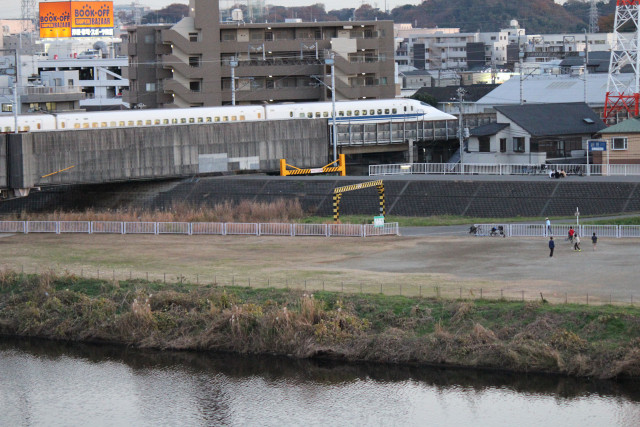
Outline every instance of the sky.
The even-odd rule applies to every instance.
[[[369,0],[365,1],[359,0],[352,0],[348,2],[340,0],[268,0],[265,3],[287,6],[306,6],[318,3],[324,3],[326,10],[339,9],[347,7],[358,7],[363,3],[367,3],[384,10],[385,4],[385,0]],[[20,0],[0,0],[0,10],[2,10],[2,18],[19,18],[21,13],[20,4]],[[148,6],[154,9],[160,9],[172,3],[179,3],[188,4],[188,0],[138,0],[139,4]],[[419,4],[422,0],[386,0],[386,5],[389,10],[400,5],[409,4]],[[131,4],[133,0],[114,0],[114,4]],[[235,1],[227,0],[220,0],[221,7],[233,4]],[[556,2],[562,4],[566,0],[555,0]]]

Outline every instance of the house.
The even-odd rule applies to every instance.
[[[600,152],[592,152],[593,158],[593,164],[627,164],[640,164],[640,118],[632,118],[605,129],[600,132],[601,138],[608,141],[606,153]]]
[[[464,163],[505,164],[586,163],[586,141],[606,127],[590,107],[583,103],[559,103],[553,104],[494,106],[497,113],[497,122],[471,129],[466,151],[463,156]]]

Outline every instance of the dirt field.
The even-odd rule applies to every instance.
[[[360,239],[212,236],[48,235],[24,235],[5,235],[0,238],[1,266],[19,271],[31,272],[49,270],[110,279],[147,278],[157,280],[261,286],[270,286],[336,290],[374,292],[409,295],[435,295],[470,298],[489,297],[540,299],[540,293],[550,301],[588,302],[592,303],[613,301],[623,303],[640,302],[640,240],[601,240],[595,253],[589,241],[582,244],[582,253],[571,250],[568,242],[558,241],[554,257],[549,259],[546,239],[450,237],[401,237]]]

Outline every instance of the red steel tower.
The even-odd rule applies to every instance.
[[[607,90],[604,114],[605,122],[619,111],[627,111],[630,116],[638,116],[640,100],[640,82],[639,78],[640,62],[639,50],[640,42],[640,34],[638,30],[640,25],[640,0],[617,0],[616,12],[613,31],[614,35],[609,68]],[[633,76],[619,74],[624,66],[631,66]],[[625,32],[620,31],[624,28]]]

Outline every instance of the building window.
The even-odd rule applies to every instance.
[[[505,153],[507,150],[507,139],[505,138],[500,138],[500,151],[501,153]]]
[[[147,92],[154,92],[156,90],[156,86],[155,83],[146,83],[145,88]]]
[[[196,56],[192,57],[189,57],[189,65],[192,67],[200,67],[200,57]]]
[[[520,153],[525,152],[525,138],[523,137],[514,137],[513,140],[513,151],[516,152]]]
[[[152,44],[155,42],[155,38],[153,34],[147,34],[149,35],[145,35],[144,39],[144,43],[147,44]]]
[[[627,150],[628,146],[628,141],[626,137],[618,137],[616,138],[612,138],[612,145],[611,149],[614,150]]]
[[[191,81],[189,84],[189,85],[191,92],[200,92],[200,82],[198,81]]]
[[[2,112],[13,112],[13,105],[8,103],[3,103],[2,106]]]
[[[198,42],[198,33],[189,33],[189,41],[192,42]]]
[[[488,136],[483,136],[479,137],[479,152],[490,152],[490,137]]]

